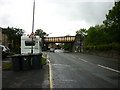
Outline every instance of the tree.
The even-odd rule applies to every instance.
[[[115,42],[120,43],[120,38],[119,40],[120,32],[120,0],[119,2],[115,2],[115,5],[112,9],[111,11],[110,9],[108,15],[106,15],[106,20],[103,21],[103,22],[107,29],[106,30],[108,34],[109,32],[109,37],[113,37],[111,38],[112,42]]]
[[[120,32],[120,0],[119,2],[115,2],[115,6],[110,10],[109,11],[109,12],[106,16],[106,20],[104,20],[102,25],[97,25],[93,27],[90,27],[87,31],[85,36],[83,35],[85,34],[83,34],[85,30],[81,30],[81,29],[76,32],[77,33],[82,35],[83,36],[84,36],[85,47],[89,48],[91,50],[95,49],[98,50],[112,50],[110,49],[116,50],[120,50],[119,46],[120,48],[120,38],[119,40]]]
[[[10,27],[12,28],[8,27],[7,29],[2,30],[2,34],[3,33],[7,35],[9,40],[14,39],[15,39],[16,36],[20,37],[21,36],[24,34],[24,30],[22,29],[16,28]]]
[[[64,47],[63,45],[64,50],[72,51],[73,43],[64,43]]]
[[[77,31],[76,30],[76,34],[80,34],[83,38],[86,36],[87,32],[87,30],[83,28],[84,29],[81,29]]]
[[[38,36],[42,37],[50,35],[48,34],[41,29],[37,29],[35,32],[35,35],[40,35]]]
[[[85,39],[87,44],[93,45],[102,44],[106,43],[107,41],[107,37],[106,39],[107,35],[105,31],[105,26],[103,25],[97,25],[94,27],[90,27],[88,30],[88,31],[87,35]]]
[[[18,52],[20,47],[21,42],[20,44],[21,38],[21,37],[24,33],[24,30],[22,29],[16,28],[10,27],[12,28],[8,27],[7,29],[3,29],[2,32],[2,33],[7,35],[8,37],[8,41],[11,42],[13,41],[12,45],[13,44],[12,50]]]
[[[65,50],[72,52],[73,44],[74,43],[64,43],[64,45],[62,46],[64,49]],[[69,36],[71,35],[67,35],[65,37]]]

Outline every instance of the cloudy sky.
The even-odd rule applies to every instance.
[[[70,35],[75,35],[75,32],[81,28],[85,28],[87,29],[91,26],[93,26],[97,24],[102,24],[102,21],[105,20],[105,16],[108,12],[108,10],[112,9],[112,8],[114,5],[114,0],[36,0],[35,17],[35,26],[34,31],[37,29],[42,29],[49,34],[50,33],[52,33],[48,36],[64,36],[69,34]],[[30,34],[32,30],[32,20],[33,0],[0,0],[0,27],[6,28],[7,26],[14,27],[24,29],[27,34]]]

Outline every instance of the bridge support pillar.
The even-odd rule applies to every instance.
[[[73,46],[73,50],[71,51],[76,52],[83,52],[83,42],[82,38],[80,34],[77,34],[75,38],[75,41]]]

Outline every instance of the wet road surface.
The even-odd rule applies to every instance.
[[[119,69],[118,60],[107,58],[100,57],[91,55],[79,54],[72,53],[68,53],[58,52],[57,51],[54,53],[48,53],[49,57],[50,62],[51,60],[52,69],[53,87],[54,88],[118,88],[120,83],[119,77],[120,79],[119,73],[120,75]],[[109,67],[111,68],[106,68]]]

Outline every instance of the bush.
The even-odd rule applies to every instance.
[[[16,52],[10,52],[10,55],[12,55],[16,54]]]
[[[41,62],[42,65],[45,65],[47,60],[45,59],[47,58],[42,57]]]

